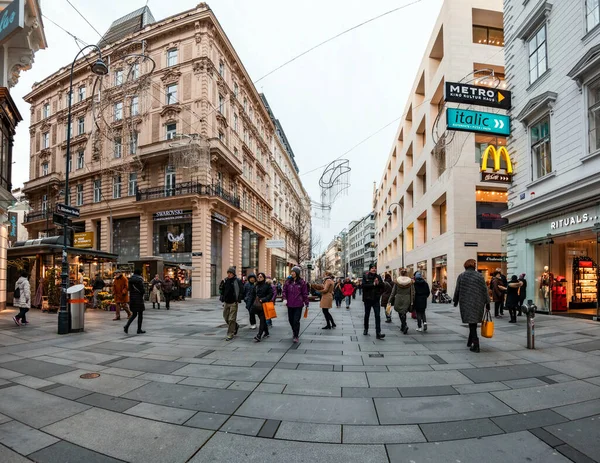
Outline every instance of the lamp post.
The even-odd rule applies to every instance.
[[[405,266],[404,253],[405,255],[404,248],[404,236],[403,215],[403,207],[402,203],[398,202],[390,204],[390,205],[387,212],[388,217],[392,216],[391,208],[395,205],[399,206],[401,210],[400,218],[401,224],[401,232],[402,230],[401,237],[401,252],[402,256],[401,263],[403,269]]]
[[[102,59],[101,49],[96,45],[92,44],[85,47],[80,50],[75,57],[72,64],[70,74],[70,84],[68,98],[68,109],[65,172],[65,183],[64,187],[65,199],[65,203],[68,207],[70,202],[69,187],[69,168],[71,133],[72,113],[71,115],[73,92],[73,76],[75,63],[81,54],[88,48],[93,48],[97,51],[99,56],[95,63],[90,65],[91,72],[100,76],[108,74],[108,68]],[[69,275],[68,270],[67,246],[68,222],[65,217],[63,224],[63,239],[62,260],[61,283],[61,288],[60,311],[58,315],[58,334],[68,334],[69,330],[69,316],[67,310],[67,292]]]

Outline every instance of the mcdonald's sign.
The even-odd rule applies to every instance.
[[[482,156],[481,165],[482,181],[486,182],[511,183],[512,180],[513,168],[511,159],[506,147],[502,146],[498,149],[494,146],[490,144],[485,150]],[[491,154],[494,165],[493,172],[488,172],[488,160]],[[501,170],[501,159],[504,158],[506,165],[505,173],[498,172]]]

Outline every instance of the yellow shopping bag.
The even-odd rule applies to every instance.
[[[486,310],[485,313],[484,318],[481,325],[481,336],[487,338],[491,338],[493,337],[494,329],[494,323],[492,320],[491,315],[489,310]]]

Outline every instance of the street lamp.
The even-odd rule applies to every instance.
[[[67,131],[65,182],[64,190],[65,194],[65,203],[68,207],[70,202],[69,187],[69,168],[71,133],[72,113],[71,115],[73,92],[73,77],[75,64],[80,55],[88,48],[94,48],[98,53],[99,57],[90,67],[93,74],[101,76],[108,74],[108,68],[102,58],[102,54],[100,49],[97,45],[91,44],[81,49],[74,58],[71,68],[70,75],[70,84],[68,98],[68,108]],[[63,224],[63,239],[62,260],[61,283],[61,290],[60,311],[58,315],[58,334],[68,334],[69,330],[69,316],[67,310],[67,296],[68,280],[69,276],[68,271],[67,244],[68,222],[65,217]]]
[[[401,222],[401,232],[402,230],[401,239],[401,252],[402,256],[401,263],[403,269],[405,267],[404,254],[405,254],[404,249],[404,236],[403,215],[403,207],[402,203],[398,202],[390,204],[390,205],[387,212],[388,217],[392,216],[391,208],[395,205],[399,206],[401,210],[400,218]]]

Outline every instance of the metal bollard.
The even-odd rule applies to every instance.
[[[526,314],[527,322],[527,349],[535,349],[535,324],[534,320],[537,307],[532,300],[528,300],[526,305],[522,306],[522,311]]]

